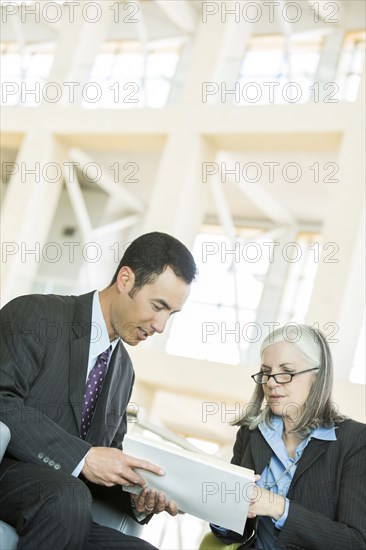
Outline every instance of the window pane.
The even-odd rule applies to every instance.
[[[263,290],[264,278],[269,266],[269,255],[263,254],[260,238],[261,233],[256,230],[241,230],[234,244],[227,236],[217,233],[201,233],[196,236],[193,252],[199,272],[198,281],[193,285],[189,299],[182,312],[174,318],[167,344],[166,352],[178,355],[232,364],[239,364],[241,353],[247,349],[250,343],[258,338],[254,321]],[[253,262],[247,261],[247,257],[258,258]]]

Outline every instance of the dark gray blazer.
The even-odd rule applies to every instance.
[[[11,440],[8,447],[8,457],[71,473],[92,445],[122,448],[122,441],[126,431],[126,407],[130,398],[135,374],[128,354],[121,341],[116,347],[111,359],[106,378],[86,441],[79,439],[82,403],[86,380],[90,339],[93,292],[80,296],[30,295],[14,299],[1,310],[0,351],[0,417],[11,429]],[[12,461],[4,459],[0,467],[0,479]]]
[[[346,420],[338,425],[336,431],[337,441],[323,441],[314,439],[309,442],[299,462],[287,496],[290,500],[289,515],[282,530],[275,530],[277,535],[277,545],[293,549],[322,550],[366,550],[366,425],[350,420]],[[262,473],[271,456],[272,450],[258,429],[251,431],[245,425],[238,430],[232,463],[253,469],[256,473]]]

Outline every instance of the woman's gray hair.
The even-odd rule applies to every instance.
[[[305,405],[299,410],[294,427],[291,432],[303,438],[312,430],[320,426],[332,426],[336,423],[344,421],[345,417],[338,412],[331,402],[331,395],[333,383],[333,363],[331,353],[325,337],[320,331],[309,326],[292,323],[278,328],[270,333],[261,344],[260,353],[261,358],[265,349],[276,343],[284,341],[293,344],[303,356],[310,368],[316,368],[320,369],[314,372],[314,382]],[[262,385],[257,385],[244,415],[234,425],[246,425],[253,430],[263,421],[271,425],[272,412],[267,402],[263,408],[264,394]]]

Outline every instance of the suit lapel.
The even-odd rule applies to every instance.
[[[330,441],[312,439],[308,444],[304,451],[300,460],[297,466],[291,485],[291,490],[297,482],[300,477],[314,462],[320,458],[325,451]]]
[[[71,330],[70,347],[70,361],[69,365],[70,371],[70,387],[69,389],[70,401],[75,417],[79,432],[81,425],[82,404],[85,387],[87,371],[89,352],[91,328],[92,302],[94,291],[91,293],[77,297],[77,301],[75,313],[74,323]]]
[[[113,400],[117,389],[119,386],[119,381],[122,373],[121,369],[122,361],[122,347],[121,342],[118,342],[111,359],[111,363],[109,368],[107,374],[105,382],[105,390],[102,402],[106,402],[106,407],[107,411],[110,407],[110,404]]]
[[[251,450],[255,469],[255,473],[261,474],[264,469],[267,465],[270,459],[272,454],[272,450],[258,429],[257,429],[252,432],[251,441]]]
[[[295,484],[300,477],[315,461],[319,459],[326,450],[329,441],[313,439],[309,443],[305,449],[301,458],[297,466],[295,474],[291,484],[291,489]],[[272,450],[258,429],[257,429],[252,432],[251,439],[251,449],[255,470],[256,473],[261,474],[264,469],[267,465],[272,455]]]

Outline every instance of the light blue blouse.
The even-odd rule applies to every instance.
[[[336,440],[335,428],[320,427],[313,430],[297,447],[295,451],[295,458],[289,457],[282,437],[283,429],[283,422],[282,417],[275,415],[272,418],[272,427],[268,426],[264,421],[258,427],[265,439],[272,449],[273,453],[269,462],[261,474],[261,477],[257,484],[259,486],[286,497],[299,461],[305,448],[312,439],[317,439],[331,441]],[[289,512],[290,501],[286,498],[285,510],[283,515],[277,521],[265,516],[259,518],[256,542],[256,547],[261,550],[273,550],[276,538],[274,534],[274,526],[278,529],[283,528]],[[281,547],[276,547],[277,550]]]

